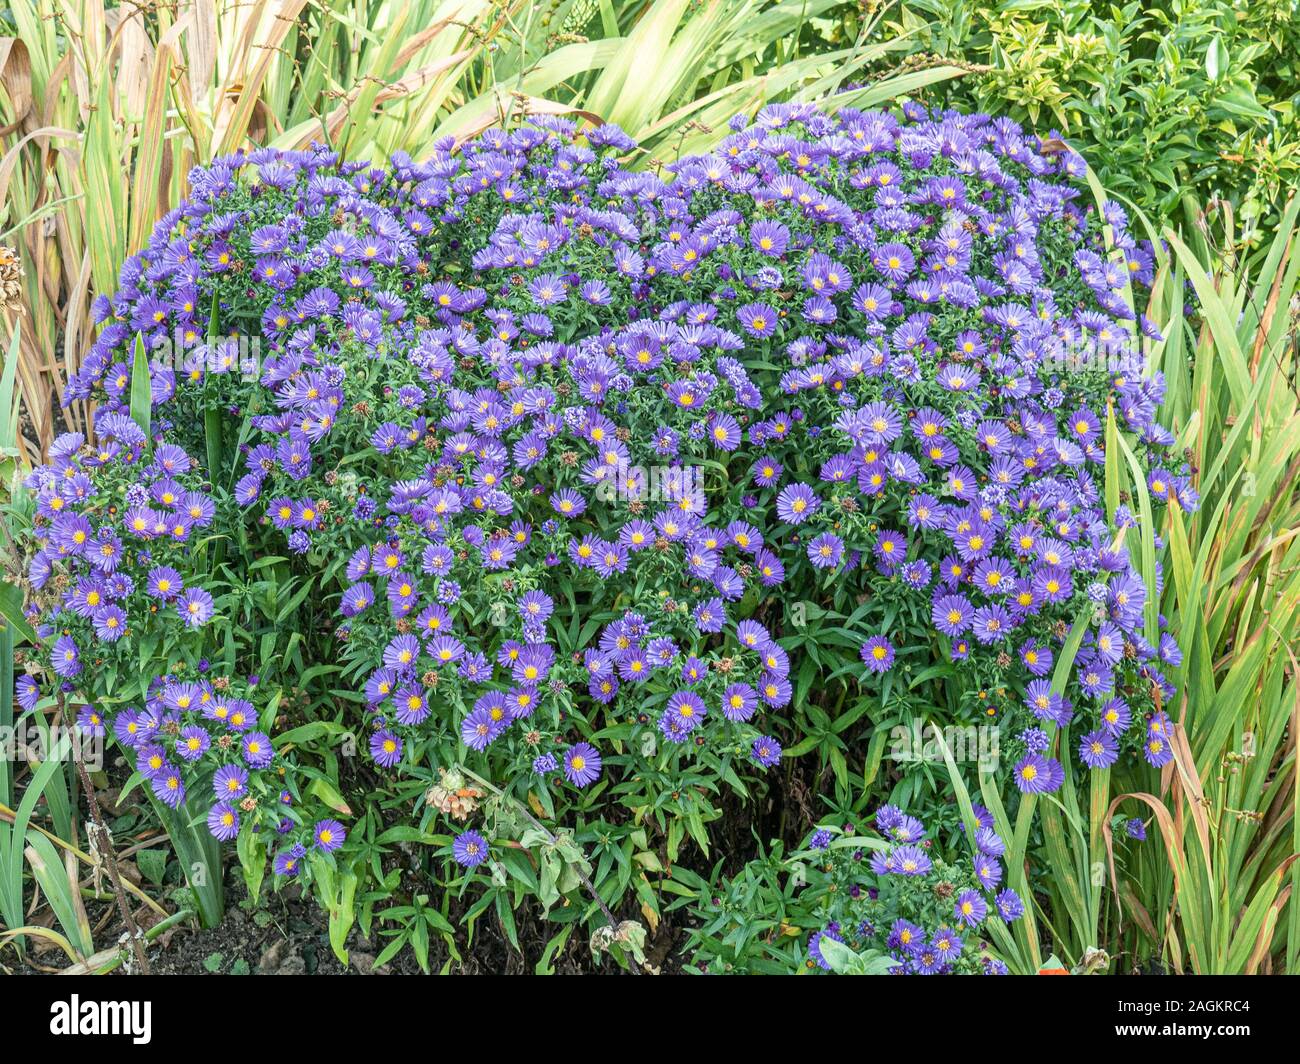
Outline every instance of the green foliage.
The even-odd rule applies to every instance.
[[[1234,203],[1248,239],[1263,240],[1277,221],[1288,192],[1300,176],[1300,116],[1295,112],[1300,85],[1300,14],[1294,0],[1263,0],[1242,5],[1224,0],[1191,0],[1187,3],[1102,5],[1083,0],[1044,5],[1033,0],[1003,0],[993,3],[970,0],[905,0],[889,18],[921,50],[990,68],[941,89],[939,94],[955,106],[975,107],[1030,123],[1044,135],[1055,127],[1089,159],[1108,189],[1127,198],[1158,220],[1179,217],[1186,195],[1201,203],[1219,195]]]

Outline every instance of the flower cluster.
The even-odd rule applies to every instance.
[[[235,840],[246,817],[254,828],[280,840],[272,863],[277,875],[297,875],[310,845],[324,854],[340,848],[347,837],[343,825],[332,819],[319,820],[309,832],[304,817],[309,806],[298,791],[298,779],[268,734],[276,710],[273,701],[259,708],[257,676],[242,681],[202,672],[187,681],[172,675],[155,676],[148,684],[142,707],[118,709],[111,722],[114,738],[130,755],[136,770],[158,800],[170,808],[203,812],[209,832],[222,842]],[[87,705],[78,722],[83,731],[102,736],[108,725],[98,712]],[[198,784],[204,791],[197,802],[191,802],[190,788]]]
[[[178,642],[213,620],[214,598],[204,585],[211,577],[201,548],[194,546],[217,527],[217,501],[189,453],[171,442],[148,448],[144,431],[127,416],[101,408],[95,422],[98,443],[92,448],[79,433],[65,433],[52,444],[49,463],[30,474],[25,485],[35,496],[28,578],[33,594],[27,614],[37,623],[52,680],[69,692],[79,687],[86,671],[96,674],[92,684],[100,693],[111,694],[119,673],[131,677],[141,644]],[[18,680],[20,703],[30,709],[43,693],[37,679],[25,674]]]
[[[630,168],[634,143],[613,125],[581,132],[568,120],[541,117],[462,146],[440,140],[424,163],[398,156],[386,170],[341,161],[328,150],[238,153],[191,175],[192,194],[123,267],[119,293],[96,304],[103,327],[67,395],[100,400],[99,434],[117,449],[104,464],[149,471],[119,517],[213,512],[162,459],[211,445],[208,412],[222,411],[233,522],[275,531],[338,604],[340,655],[364,692],[373,761],[387,770],[481,756],[495,778],[527,790],[539,776],[590,788],[615,766],[622,778],[660,783],[694,756],[735,781],[731,761],[776,765],[782,747],[757,721],[813,687],[821,660],[790,660],[788,605],[804,599],[852,604],[856,681],[886,691],[896,670],[947,657],[960,715],[993,714],[1025,723],[1014,781],[1024,791],[1054,790],[1064,777],[1048,732],[1085,713],[1082,762],[1105,767],[1126,743],[1156,765],[1169,756],[1159,707],[1173,692],[1161,670],[1180,658],[1117,531],[1137,522],[1127,506],[1107,514],[1103,481],[1108,433],[1130,435],[1155,502],[1196,503],[1155,415],[1164,384],[1142,367],[1141,341],[1157,327],[1131,310],[1131,288],[1151,280],[1152,252],[1131,237],[1121,208],[1086,204],[1077,153],[1045,151],[1013,122],[905,107],[903,115],[780,104],[734,122],[713,152],[654,173]],[[153,441],[127,428],[134,339],[152,353]],[[176,602],[186,623],[206,621],[212,605],[190,581],[170,597],[141,583],[141,601]],[[1064,689],[1048,679],[1078,617],[1088,626]],[[44,500],[73,462],[70,442],[35,479]],[[59,523],[32,574],[39,581],[72,532]],[[252,333],[263,347],[250,368],[239,341]],[[84,530],[99,552],[117,531]],[[75,675],[79,641],[61,675]]]
[[[824,881],[811,888],[821,897],[826,924],[809,938],[807,966],[830,970],[821,948],[827,938],[859,950],[875,950],[894,959],[894,974],[1007,974],[1007,966],[991,950],[985,935],[988,921],[1014,922],[1024,914],[1024,903],[1012,888],[1002,886],[1003,871],[999,859],[1006,849],[986,810],[976,805],[977,828],[971,861],[952,865],[933,853],[922,822],[892,806],[882,806],[873,819],[878,835],[858,836],[847,829],[819,828],[810,839],[808,860],[817,866]]]

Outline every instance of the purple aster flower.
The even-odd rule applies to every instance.
[[[270,765],[274,756],[273,748],[269,737],[261,732],[253,731],[244,736],[241,743],[241,749],[245,762],[251,767],[257,769],[264,768]]]
[[[99,608],[93,615],[92,619],[96,634],[100,640],[107,642],[116,642],[125,634],[127,625],[127,616],[124,611],[115,605],[110,604]]]
[[[240,826],[240,818],[236,807],[230,802],[223,801],[217,803],[210,809],[207,819],[207,825],[211,834],[220,841],[230,841],[238,835]]]
[[[895,657],[895,651],[890,641],[885,636],[873,636],[864,643],[861,649],[860,656],[870,671],[877,674],[886,672],[892,667]]]
[[[1002,867],[996,859],[986,854],[976,854],[973,863],[974,874],[982,889],[988,891],[995,890],[1002,880]]]
[[[844,545],[842,540],[832,533],[828,532],[819,535],[809,542],[807,546],[807,555],[814,567],[821,569],[833,569],[838,566],[844,552]]]
[[[1015,891],[1010,888],[1004,888],[995,896],[995,903],[999,916],[1006,922],[1012,922],[1020,918],[1024,912],[1024,907],[1023,903]]]
[[[203,625],[213,616],[214,608],[214,602],[212,596],[205,590],[201,588],[189,588],[182,595],[176,609],[183,619],[187,627],[197,627]]]
[[[189,762],[197,760],[211,748],[211,738],[204,728],[191,725],[182,729],[175,745],[175,751],[182,760]]]
[[[1149,764],[1157,768],[1162,767],[1174,759],[1172,749],[1167,739],[1163,734],[1149,733],[1144,746],[1144,755]]]
[[[600,777],[602,765],[601,758],[595,747],[585,742],[579,742],[568,749],[564,755],[564,772],[569,781],[577,787],[584,787],[594,782]]]
[[[1005,844],[1001,837],[990,826],[981,826],[977,830],[975,838],[976,848],[982,853],[995,857],[1001,856],[1005,851]]]
[[[102,714],[93,706],[85,705],[80,710],[77,719],[77,727],[81,734],[100,737],[106,735],[106,728]]]
[[[893,866],[892,871],[896,874],[907,876],[924,876],[930,872],[932,865],[930,858],[920,846],[910,844],[896,847],[891,855]]]
[[[1103,704],[1101,711],[1101,727],[1113,737],[1119,737],[1128,729],[1132,721],[1132,712],[1122,699],[1112,698]]]
[[[174,568],[167,566],[161,566],[153,569],[149,572],[146,583],[147,593],[152,597],[167,601],[171,601],[184,592],[185,588],[181,576]]]
[[[963,942],[952,929],[943,927],[936,930],[931,937],[929,946],[935,953],[942,964],[949,964],[956,960],[963,948]]]
[[[773,458],[764,456],[755,462],[752,468],[754,481],[757,486],[766,488],[774,486],[778,483],[783,472],[783,466]]]
[[[384,651],[382,659],[385,666],[396,669],[413,667],[420,657],[421,647],[419,640],[413,635],[406,634],[398,636],[389,642]]]
[[[775,335],[780,317],[775,309],[763,303],[751,303],[742,306],[736,310],[737,318],[743,329],[752,336],[760,338]]]
[[[498,719],[494,717],[490,708],[485,706],[476,708],[470,712],[462,723],[461,732],[462,741],[470,748],[479,751],[483,750],[501,734],[505,725],[504,718]]]
[[[974,611],[969,601],[962,595],[945,595],[939,597],[934,601],[931,612],[931,619],[939,631],[948,636],[959,636],[967,629]]]
[[[301,869],[301,861],[303,854],[301,847],[296,846],[290,849],[278,852],[273,862],[273,873],[278,876],[297,876]]]
[[[771,768],[780,763],[782,755],[782,747],[775,739],[765,736],[761,736],[754,740],[751,749],[751,756],[756,763],[765,768]]]
[[[166,805],[173,809],[177,808],[185,801],[186,791],[179,769],[169,765],[165,765],[152,776],[151,784],[154,795]]]
[[[471,869],[477,867],[488,859],[489,853],[489,846],[486,839],[476,830],[468,830],[457,836],[453,843],[453,855],[458,864],[465,868]]]
[[[1023,793],[1036,794],[1049,793],[1058,789],[1064,780],[1063,770],[1057,761],[1041,754],[1028,754],[1015,766],[1015,781],[1017,786]]]
[[[546,622],[553,612],[554,604],[550,596],[539,590],[533,590],[524,594],[520,599],[518,605],[520,615],[525,620],[540,624]]]
[[[777,258],[783,255],[789,245],[791,237],[788,228],[776,221],[762,220],[753,224],[750,228],[750,242],[754,249],[765,255]]]
[[[1114,737],[1104,728],[1100,728],[1083,736],[1080,741],[1079,754],[1081,761],[1089,767],[1095,769],[1107,768],[1118,760],[1119,750]]]
[[[313,829],[313,837],[316,847],[323,852],[328,853],[333,852],[343,846],[346,840],[346,832],[343,825],[338,820],[326,818],[317,822]]]
[[[886,943],[889,949],[908,954],[915,953],[925,941],[923,929],[917,925],[903,918],[898,918],[891,928]]]
[[[698,695],[691,691],[677,691],[669,698],[665,712],[666,716],[673,718],[687,734],[702,723],[707,711],[706,706]]]
[[[248,773],[243,767],[237,764],[227,764],[218,768],[213,778],[213,791],[218,800],[233,800],[243,797],[247,792]]]
[[[29,675],[24,674],[18,676],[15,682],[15,700],[22,709],[29,711],[35,708],[40,698],[40,688],[35,678]]]
[[[728,686],[723,692],[722,703],[723,714],[728,720],[741,722],[751,719],[757,707],[758,697],[753,687],[744,683],[737,683]],[[778,755],[780,749],[778,745]]]
[[[725,606],[720,598],[714,597],[697,607],[694,614],[696,626],[701,632],[714,633],[721,631],[726,624],[727,618]]]
[[[814,514],[820,505],[820,501],[812,489],[800,483],[787,486],[777,498],[777,512],[781,520],[793,525],[801,524]]]
[[[55,642],[51,656],[52,665],[56,674],[64,678],[70,678],[78,675],[81,671],[82,667],[77,646],[71,635],[62,635]]]
[[[383,767],[390,768],[399,763],[402,757],[403,747],[402,740],[394,733],[386,729],[382,729],[372,734],[370,741],[370,753],[374,760]]]
[[[978,927],[988,915],[988,906],[981,894],[976,891],[967,889],[959,893],[954,908],[954,916],[957,921],[968,927]]]

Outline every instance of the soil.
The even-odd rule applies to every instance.
[[[151,963],[156,974],[205,974],[215,971],[227,974],[294,975],[367,975],[422,974],[411,949],[404,949],[379,968],[374,965],[387,940],[367,938],[354,928],[346,941],[350,964],[345,967],[334,954],[329,943],[326,915],[311,898],[292,887],[264,897],[257,908],[250,906],[245,888],[237,875],[228,881],[227,912],[221,926],[210,930],[182,929],[163,950],[153,949]],[[521,912],[517,916],[522,952],[516,951],[491,919],[481,921],[476,928],[472,946],[458,941],[461,961],[453,960],[442,941],[430,941],[429,971],[446,970],[455,974],[532,974],[555,927]],[[593,964],[584,940],[575,936],[552,962],[558,975],[619,971],[613,964]]]

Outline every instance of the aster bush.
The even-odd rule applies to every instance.
[[[269,858],[276,877],[304,877],[323,899],[340,949],[362,884],[393,890],[382,858],[395,845],[430,847],[421,874],[494,910],[514,938],[513,910],[528,895],[562,924],[604,925],[633,896],[655,923],[674,865],[717,847],[710,831],[726,805],[781,791],[772,769],[804,754],[827,766],[841,799],[881,761],[881,735],[913,719],[1002,727],[1007,805],[1124,758],[1164,764],[1168,666],[1180,655],[1155,609],[1154,565],[1129,553],[1127,529],[1151,538],[1154,505],[1196,505],[1170,434],[1154,422],[1163,380],[1142,366],[1142,339],[1159,333],[1131,308],[1154,263],[1116,203],[1092,201],[1079,155],[1041,145],[1012,122],[905,107],[901,114],[781,104],[734,121],[714,152],[651,169],[622,131],[543,117],[375,169],[322,150],[237,153],[191,175],[192,193],[123,267],[117,296],[96,303],[100,332],[67,396],[97,400],[96,444],[65,436],[28,485],[36,495],[29,614],[45,640],[22,684],[29,705],[49,696],[87,703],[159,797],[202,793],[211,834],[235,842],[252,887]],[[1141,478],[1121,497],[1114,467],[1123,460]],[[253,610],[275,619],[271,633],[251,635]],[[445,911],[429,923],[455,948]],[[392,940],[422,942],[405,923]]]

